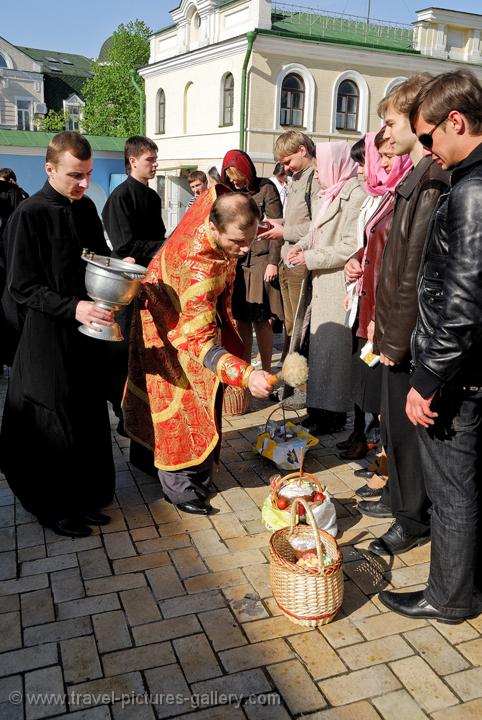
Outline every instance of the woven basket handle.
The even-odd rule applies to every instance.
[[[268,416],[265,425],[265,431],[266,433],[268,429],[268,425],[269,421],[274,414],[276,412],[280,410],[282,411],[284,424],[286,423],[285,409],[283,405],[278,406],[280,407],[275,407],[272,411]],[[293,409],[293,410],[299,419],[300,415],[299,412],[295,409]]]
[[[276,499],[276,495],[278,495],[280,490],[286,485],[300,480],[299,472],[294,472],[285,476],[277,475],[272,479],[271,490],[271,496],[273,503]],[[314,483],[320,492],[325,493],[325,487],[315,475],[304,471],[300,481],[306,481],[306,479]]]
[[[323,563],[324,557],[318,530],[312,511],[308,503],[302,498],[295,498],[291,506],[290,517],[290,528],[289,537],[292,535],[296,524],[295,520],[296,512],[296,508],[299,502],[304,506],[312,527],[315,539],[316,548],[318,561],[320,570],[324,567]]]

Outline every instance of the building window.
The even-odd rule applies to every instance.
[[[304,83],[301,77],[295,74],[289,74],[283,80],[281,92],[280,115],[280,126],[294,126],[303,127],[303,120],[305,93],[305,88]]]
[[[227,73],[224,79],[223,87],[222,125],[227,126],[233,125],[234,88],[234,79],[232,73]]]
[[[29,100],[23,100],[17,99],[17,130],[31,130],[31,104]]]
[[[157,134],[165,134],[166,103],[165,96],[163,89],[159,89],[157,95]]]
[[[81,109],[79,105],[73,104],[67,104],[65,107],[65,111],[67,116],[66,121],[66,130],[81,132]]]
[[[353,81],[345,80],[339,86],[337,95],[336,116],[336,130],[356,130],[358,126],[359,98],[359,91],[357,86]]]

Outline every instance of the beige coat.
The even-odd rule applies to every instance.
[[[303,249],[307,268],[310,272],[303,284],[292,337],[291,350],[300,350],[309,328],[309,375],[306,406],[340,412],[350,410],[350,378],[352,343],[351,330],[345,326],[345,312],[343,306],[346,289],[343,268],[347,260],[357,248],[357,219],[366,194],[357,178],[350,178],[328,208],[319,226],[315,227],[312,241],[312,231],[296,245]],[[316,220],[317,207],[313,207],[313,216]]]

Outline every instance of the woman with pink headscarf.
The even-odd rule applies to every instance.
[[[287,260],[292,266],[305,265],[309,273],[303,284],[292,336],[291,350],[302,350],[309,331],[309,377],[307,387],[307,407],[309,418],[304,424],[318,434],[331,433],[342,429],[346,421],[346,413],[350,408],[350,383],[352,336],[350,329],[344,325],[345,315],[343,304],[345,292],[344,264],[357,248],[357,221],[360,208],[366,196],[357,175],[357,165],[350,157],[350,145],[345,142],[316,144],[316,161],[318,180],[321,188],[319,205],[314,207],[313,220],[308,235],[296,244],[288,253]]]

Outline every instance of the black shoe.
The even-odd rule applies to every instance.
[[[348,449],[340,453],[339,456],[342,459],[351,460],[355,460],[365,458],[369,450],[367,443],[365,441],[355,440],[348,448]]]
[[[413,548],[427,543],[430,539],[430,535],[416,536],[407,534],[399,521],[395,521],[385,534],[371,542],[368,547],[369,551],[377,555],[387,555],[392,556],[401,554],[408,551]]]
[[[370,470],[367,468],[363,468],[354,471],[354,475],[359,478],[370,479],[372,478],[375,473],[375,472]]]
[[[351,447],[352,444],[359,439],[358,434],[357,432],[353,431],[346,440],[336,443],[336,445],[337,449],[342,450],[346,450]]]
[[[360,512],[367,516],[371,517],[380,518],[389,518],[393,517],[392,513],[391,508],[387,506],[380,500],[372,502],[362,501],[358,503],[358,508]]]
[[[90,511],[85,511],[82,515],[82,520],[88,525],[103,526],[109,524],[112,518],[106,514],[100,512],[98,511],[92,510]]]
[[[366,484],[355,491],[355,494],[364,499],[369,498],[379,497],[381,495],[383,488],[371,488]]]
[[[54,520],[41,523],[46,527],[47,527],[57,534],[63,536],[78,538],[88,537],[92,532],[91,528],[84,524],[81,519],[63,518],[65,519]]]
[[[389,591],[380,591],[379,598],[383,605],[393,611],[406,617],[420,619],[433,619],[445,624],[457,624],[462,622],[467,618],[453,618],[445,616],[426,601],[424,595],[424,591],[420,591],[400,593],[396,593]],[[474,617],[472,615],[467,617]]]
[[[176,504],[176,507],[180,510],[187,513],[202,515],[207,515],[215,509],[206,501],[199,498],[200,499],[193,499],[189,501]]]

